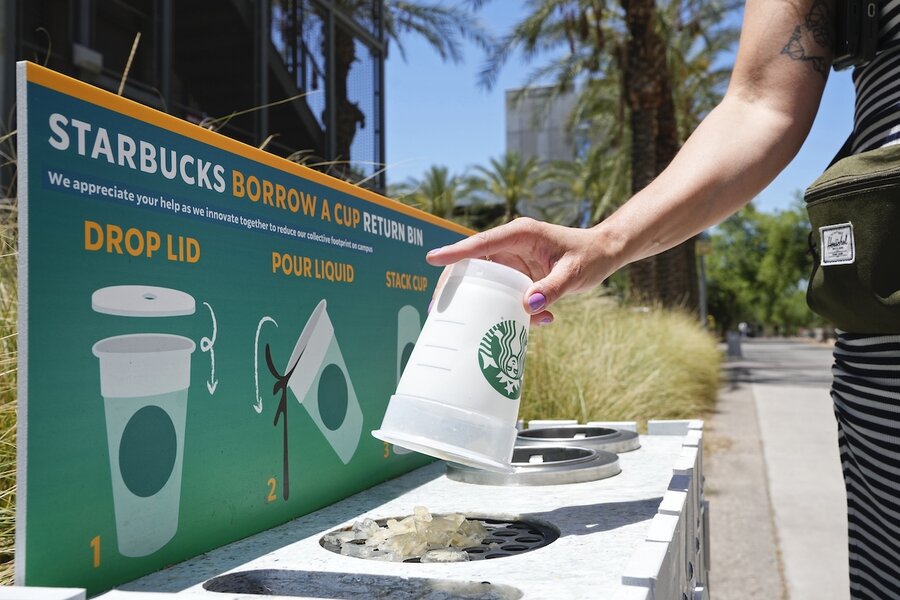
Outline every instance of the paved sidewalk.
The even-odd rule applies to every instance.
[[[836,428],[829,394],[831,351],[828,347],[781,340],[743,340],[743,359],[732,359],[725,365],[730,384],[723,390],[716,414],[709,421],[707,488],[711,503],[711,591],[716,599],[777,598],[792,600],[844,600],[849,599],[847,565],[845,496],[837,448]]]

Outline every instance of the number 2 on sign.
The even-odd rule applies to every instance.
[[[93,538],[90,542],[90,546],[92,547],[93,551],[93,568],[99,568],[101,564],[101,537],[98,535]]]
[[[277,500],[276,487],[277,489],[277,481],[274,477],[268,479],[269,492],[266,498],[268,504]]]

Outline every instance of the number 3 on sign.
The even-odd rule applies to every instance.
[[[98,535],[93,538],[90,542],[90,545],[93,551],[93,568],[99,568],[101,564],[101,537]]]
[[[276,492],[277,486],[277,481],[274,477],[268,479],[267,483],[269,487],[269,492],[265,500],[269,503],[273,502],[277,500],[277,496]]]

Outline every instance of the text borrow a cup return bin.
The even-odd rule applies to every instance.
[[[178,523],[188,390],[190,385],[191,357],[196,345],[189,338],[163,333],[141,333],[109,337],[95,343],[91,351],[99,359],[101,392],[104,402],[118,547],[122,555],[132,557],[147,556],[165,546],[176,534]],[[92,294],[92,308],[98,313],[126,317],[164,317],[190,315],[196,311],[194,298],[181,291],[151,286],[124,285],[99,289]]]

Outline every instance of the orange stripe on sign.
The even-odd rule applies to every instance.
[[[473,230],[380,195],[371,191],[322,173],[180,119],[43,67],[26,61],[26,77],[28,81],[70,96],[82,99],[88,102],[195,140],[224,150],[351,195],[360,199],[464,235],[474,234]]]

